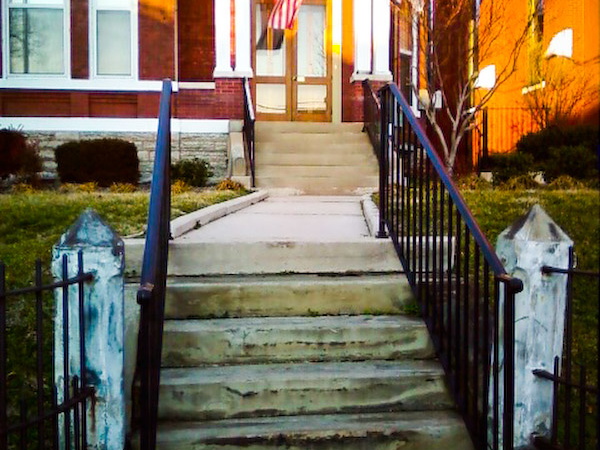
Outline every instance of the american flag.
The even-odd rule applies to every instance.
[[[302,0],[278,0],[271,13],[268,20],[268,28],[281,30],[286,29],[292,29],[300,7]]]

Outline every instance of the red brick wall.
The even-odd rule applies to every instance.
[[[242,81],[239,79],[227,79],[215,79],[215,90],[182,90],[176,94],[175,101],[175,115],[180,118],[205,119],[243,119],[243,96]]]
[[[1,112],[3,116],[23,117],[28,116],[38,117],[43,116],[54,117],[69,116],[71,111],[70,104],[70,94],[65,92],[29,91],[15,90],[10,92],[0,91]]]
[[[179,0],[177,13],[178,19],[179,80],[184,81],[211,81],[215,63],[214,44],[214,19],[213,0]]]
[[[71,0],[71,70],[72,78],[81,79],[85,79],[89,78],[89,21],[88,17],[89,5],[88,0]]]
[[[139,0],[139,73],[140,79],[151,80],[156,80],[174,77],[174,15],[175,11],[174,0],[163,0],[159,1],[149,0]]]
[[[156,118],[158,112],[160,93],[119,93],[109,92],[69,91],[0,90],[0,116],[9,117],[110,117],[133,118]],[[243,119],[243,103],[242,82],[238,79],[218,79],[214,90],[184,90],[174,93],[173,102],[173,116],[178,118],[193,119]]]
[[[3,45],[3,40],[2,38],[4,33],[2,32],[3,30],[1,29],[2,19],[2,8],[0,8],[0,76],[3,76],[2,67],[1,61],[3,61],[3,55],[2,51]]]

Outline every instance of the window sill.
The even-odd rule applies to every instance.
[[[44,78],[40,77],[32,78],[4,78],[0,79],[0,89],[23,89],[46,90],[101,91],[124,92],[131,91],[160,92],[162,89],[162,81],[146,80],[122,79],[112,78],[108,79],[88,79],[82,80],[78,79],[56,78]],[[177,90],[177,86],[174,86],[174,90]]]

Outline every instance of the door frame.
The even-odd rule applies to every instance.
[[[332,0],[303,0],[302,5],[324,5],[326,9],[325,45],[327,50],[326,61],[326,77],[319,78],[315,77],[307,77],[302,81],[298,80],[297,73],[297,30],[298,24],[296,20],[293,30],[285,30],[284,37],[286,44],[285,76],[260,76],[256,74],[256,45],[257,41],[256,30],[256,5],[263,4],[275,3],[275,0],[253,0],[251,13],[252,21],[252,65],[254,72],[254,76],[252,80],[253,98],[257,119],[264,121],[319,121],[328,122],[332,121],[333,91],[333,59],[332,36]],[[286,91],[286,112],[282,114],[259,113],[256,109],[257,93],[256,85],[261,83],[284,84]],[[302,112],[297,110],[297,85],[326,85],[327,93],[325,111],[318,111]]]

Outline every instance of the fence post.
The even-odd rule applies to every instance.
[[[567,236],[539,205],[534,205],[528,212],[500,234],[496,249],[509,275],[520,279],[523,283],[523,290],[515,295],[515,353],[514,443],[515,448],[524,447],[531,443],[531,434],[548,435],[550,430],[552,415],[553,382],[534,376],[533,370],[542,369],[552,372],[555,356],[562,356],[566,301],[567,276],[550,276],[542,274],[542,267],[546,265],[556,267],[567,268],[569,264],[569,252],[573,244],[572,240]]]
[[[53,249],[52,262],[52,271],[55,278],[62,279],[64,254],[68,260],[68,277],[77,276],[77,264],[79,251],[83,253],[83,271],[93,273],[95,279],[85,287],[83,296],[85,357],[83,383],[96,389],[96,401],[87,404],[87,425],[88,449],[123,449],[125,445],[125,402],[123,381],[124,363],[124,285],[123,281],[124,263],[124,245],[119,235],[92,210],[88,209],[82,213],[73,226],[63,235]],[[60,344],[55,346],[55,382],[57,386],[59,399],[64,398],[63,366],[65,355],[62,343],[64,317],[68,320],[69,349],[68,362],[71,374],[80,374],[78,293],[78,285],[69,287],[68,314],[63,317],[62,307],[63,297],[62,289],[56,290],[55,343]]]

